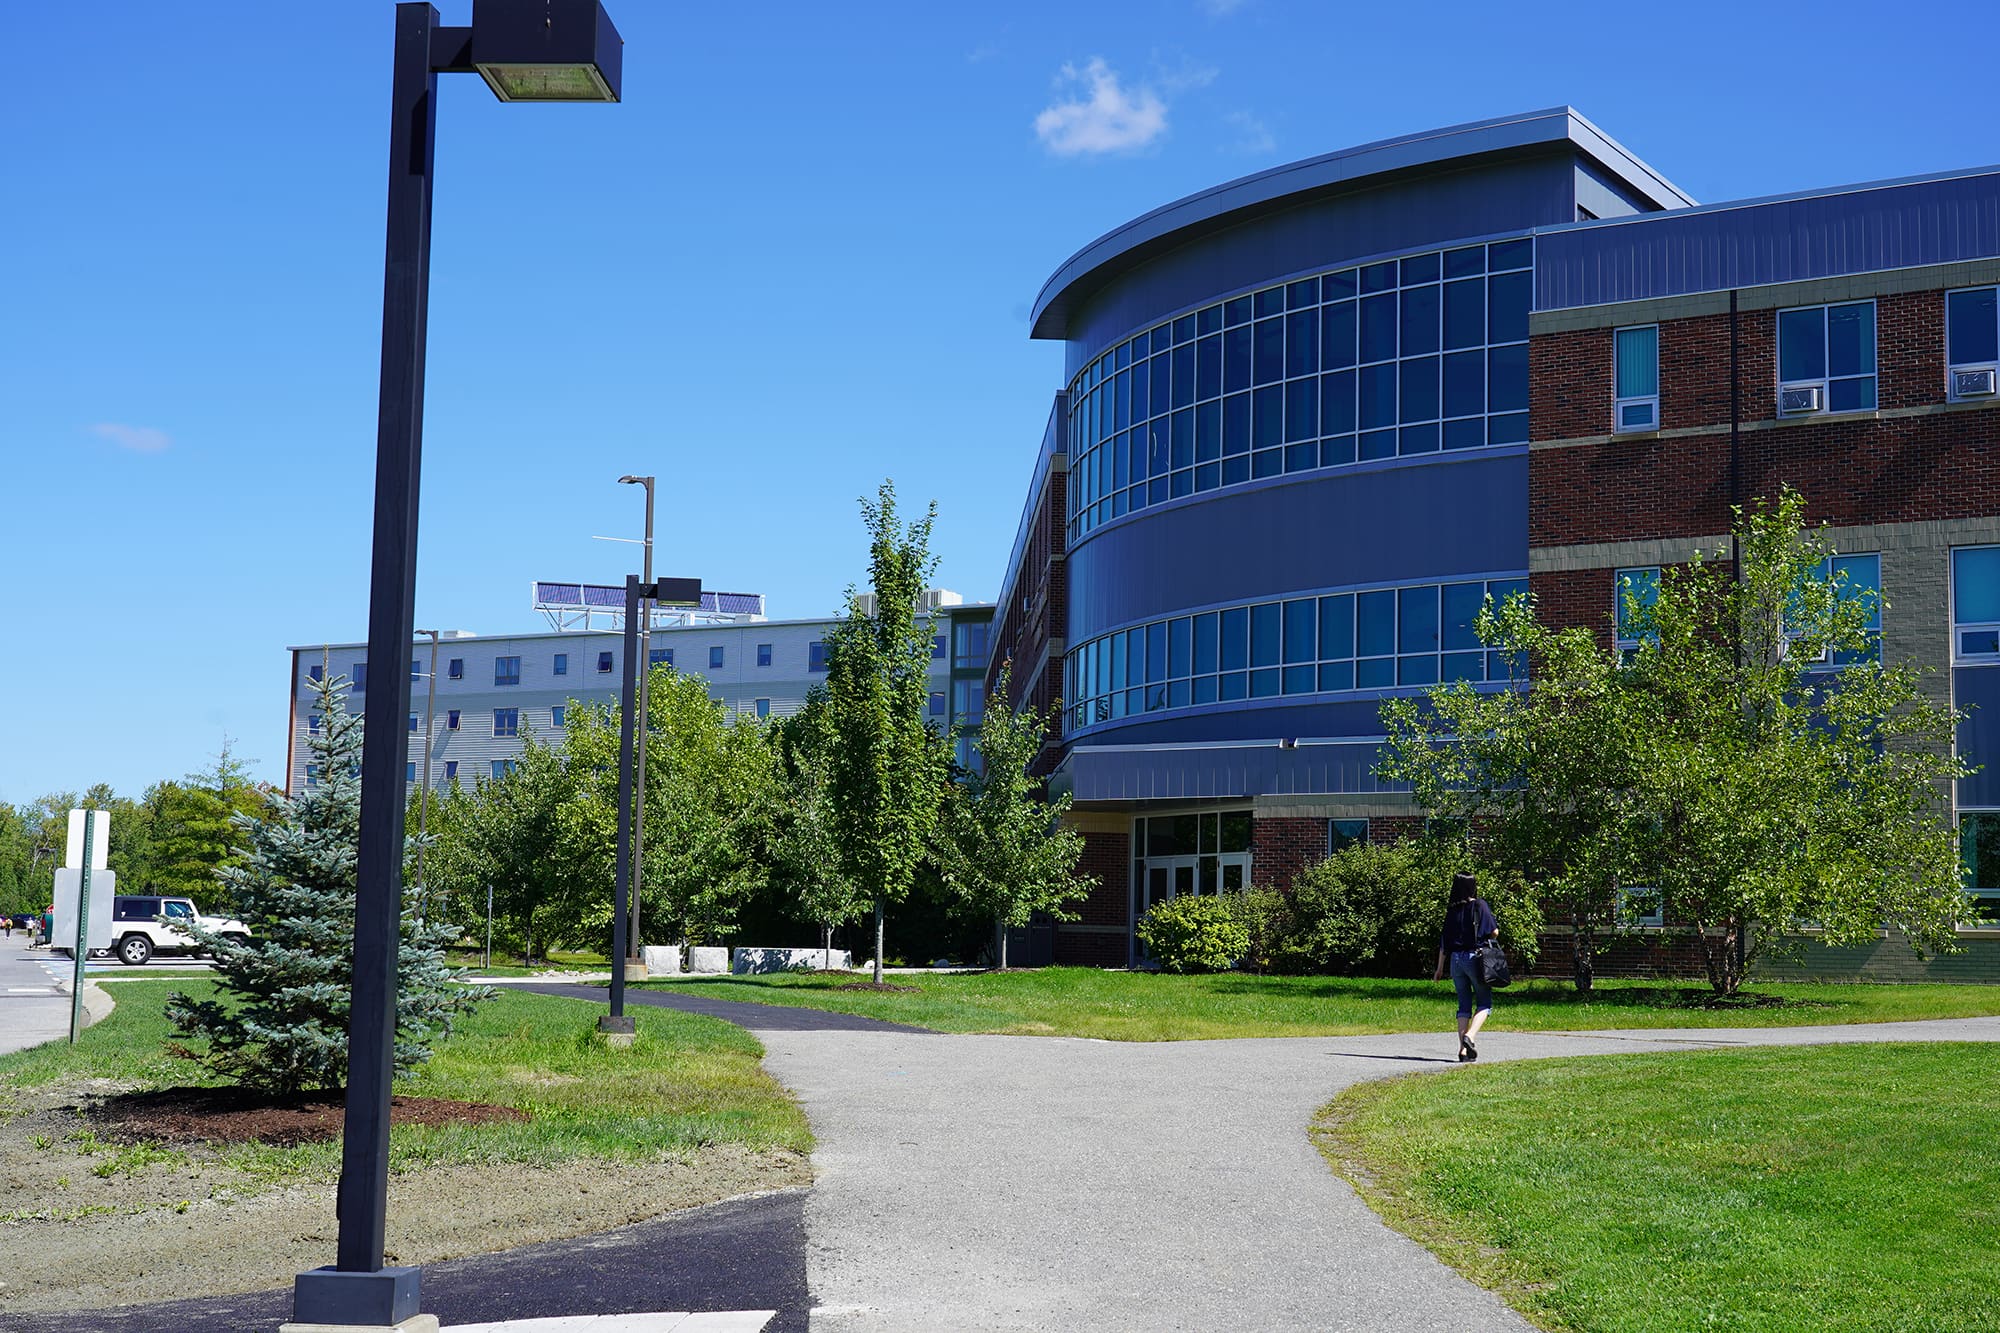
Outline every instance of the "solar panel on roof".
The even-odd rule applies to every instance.
[[[575,584],[547,583],[537,582],[536,587],[536,598],[538,602],[557,605],[579,605],[583,602],[580,586]]]
[[[625,594],[623,588],[604,585],[582,585],[581,592],[584,605],[612,607],[620,607],[624,606]]]

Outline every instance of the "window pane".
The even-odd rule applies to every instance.
[[[1391,657],[1361,658],[1355,662],[1355,687],[1362,689],[1381,688],[1395,684],[1395,659]]]
[[[1404,653],[1436,652],[1438,644],[1439,589],[1435,585],[1404,589],[1399,592],[1399,614],[1398,651]]]
[[[1482,279],[1447,283],[1443,290],[1443,345],[1447,348],[1480,347],[1485,341],[1485,284]]]
[[[1193,343],[1186,343],[1174,349],[1171,356],[1172,376],[1172,404],[1176,407],[1185,407],[1193,402],[1195,394],[1195,349]]]
[[[1192,630],[1192,670],[1195,675],[1213,674],[1217,669],[1217,614],[1210,612],[1193,617]]]
[[[2000,360],[2000,317],[1996,317],[1996,287],[1969,291],[1951,292],[1947,298],[1947,342],[1949,363],[1956,365]]]
[[[1360,270],[1361,288],[1363,292],[1376,292],[1394,288],[1397,283],[1397,265],[1392,261],[1373,264],[1364,267]]]
[[[1618,569],[1614,575],[1614,590],[1617,636],[1621,640],[1629,640],[1637,636],[1633,613],[1640,608],[1649,609],[1657,603],[1660,584],[1660,571],[1657,567]]]
[[[1256,667],[1276,665],[1279,661],[1280,641],[1280,608],[1277,602],[1254,605],[1250,610],[1251,666]]]
[[[1323,366],[1331,369],[1354,365],[1356,357],[1356,319],[1355,302],[1343,301],[1322,307],[1321,341]]]
[[[1449,251],[1444,253],[1444,276],[1449,278],[1480,274],[1485,270],[1485,251],[1483,246],[1473,246],[1467,248]]]
[[[1779,376],[1782,381],[1804,380],[1822,378],[1826,375],[1826,359],[1824,307],[1781,311],[1778,317]]]
[[[1319,632],[1318,655],[1320,659],[1344,659],[1352,656],[1354,644],[1352,594],[1338,594],[1319,599]]]
[[[1225,391],[1232,392],[1249,388],[1252,380],[1252,328],[1246,324],[1227,329],[1223,335],[1223,367]]]
[[[1488,279],[1488,318],[1489,340],[1493,342],[1521,341],[1528,337],[1528,316],[1530,305],[1531,273],[1525,271],[1494,276]]]
[[[1343,370],[1320,376],[1321,394],[1320,412],[1322,432],[1328,434],[1348,434],[1356,428],[1355,400],[1355,371]]]
[[[1829,381],[1827,395],[1828,410],[1833,412],[1873,410],[1876,406],[1875,377],[1871,375]]]
[[[1225,398],[1222,403],[1222,448],[1225,455],[1248,453],[1251,442],[1251,396],[1247,393],[1238,393]]]
[[[1340,662],[1322,664],[1318,669],[1318,689],[1322,692],[1354,689],[1354,664],[1350,660]]]
[[[1525,411],[1528,406],[1528,348],[1524,344],[1490,349],[1489,354],[1488,410],[1495,413]]]
[[[1392,359],[1396,354],[1396,299],[1392,294],[1365,298],[1360,305],[1359,345],[1361,361],[1366,362]]]
[[[1399,349],[1404,356],[1438,351],[1440,294],[1436,285],[1405,289],[1401,294]]]
[[[1170,465],[1175,469],[1192,466],[1194,449],[1194,413],[1190,408],[1172,412],[1170,419]]]
[[[1276,667],[1258,670],[1252,670],[1249,674],[1249,696],[1258,698],[1276,696],[1281,690],[1280,672]]]
[[[1221,453],[1221,401],[1209,401],[1201,404],[1195,409],[1196,421],[1196,438],[1195,457],[1197,462],[1209,462],[1218,459]]]
[[[1364,367],[1359,373],[1359,411],[1361,428],[1367,429],[1394,425],[1396,420],[1396,393],[1397,367],[1393,362]]]
[[[1360,655],[1373,656],[1392,654],[1395,649],[1394,619],[1395,615],[1395,594],[1390,591],[1360,593],[1357,597],[1357,647]]]
[[[1875,368],[1874,310],[1872,303],[1863,302],[1829,308],[1827,314],[1827,355],[1829,376],[1839,376],[1872,374]]]
[[[1145,627],[1145,655],[1144,660],[1145,680],[1148,684],[1165,680],[1165,661],[1166,627],[1164,623],[1157,622]]]
[[[1443,388],[1442,411],[1445,417],[1477,415],[1485,410],[1485,355],[1478,351],[1450,353],[1443,357]]]
[[[1247,664],[1247,631],[1248,613],[1246,608],[1232,608],[1221,612],[1219,622],[1220,650],[1219,654],[1221,669],[1226,672],[1242,670]]]
[[[1293,312],[1286,320],[1286,375],[1293,376],[1312,374],[1319,370],[1317,341],[1318,325],[1317,310],[1307,309]]]
[[[1169,366],[1169,356],[1163,353],[1150,359],[1150,385],[1148,399],[1148,414],[1157,416],[1171,409],[1171,374]],[[1137,416],[1136,401],[1133,413]]]
[[[1277,318],[1258,321],[1254,326],[1254,382],[1259,384],[1273,383],[1284,376],[1284,321]]]
[[[1314,439],[1319,435],[1318,406],[1318,382],[1311,378],[1304,378],[1286,382],[1286,415],[1285,438],[1288,442]]]
[[[1428,356],[1402,361],[1400,369],[1400,420],[1406,422],[1431,420],[1438,416],[1439,394],[1439,357]]]
[[[1290,600],[1284,604],[1283,621],[1283,660],[1287,663],[1311,662],[1315,660],[1317,633],[1317,604],[1315,598]]]
[[[1838,595],[1842,601],[1860,601],[1870,609],[1870,629],[1880,629],[1880,554],[1865,554],[1832,557],[1831,572],[1839,580]]]
[[[1441,645],[1446,651],[1482,648],[1473,624],[1484,600],[1485,588],[1480,582],[1444,584],[1442,599],[1442,622]]]
[[[1260,450],[1283,444],[1284,385],[1272,384],[1253,391],[1253,447]]]
[[[1190,622],[1188,618],[1182,617],[1171,621],[1168,626],[1167,675],[1169,679],[1184,677],[1190,674]]]
[[[1953,612],[1955,623],[2000,622],[2000,547],[1961,548],[1953,553]]]
[[[1213,335],[1201,339],[1196,345],[1196,393],[1198,398],[1211,398],[1220,394],[1222,379],[1222,346],[1220,336]]]
[[[1616,398],[1653,397],[1658,392],[1657,327],[1619,329],[1615,334]]]
[[[1968,887],[1977,890],[2000,890],[2000,813],[1965,813],[1960,818],[1962,862],[1968,874]]]

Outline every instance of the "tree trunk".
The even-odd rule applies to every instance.
[[[1577,914],[1572,917],[1573,929],[1572,966],[1575,989],[1580,993],[1592,992],[1594,982],[1594,930],[1592,920],[1585,914]]]
[[[1733,918],[1725,918],[1721,934],[1712,938],[1705,920],[1697,918],[1693,923],[1708,979],[1712,989],[1717,995],[1730,996],[1736,994],[1741,978],[1735,963],[1735,926]]]
[[[831,925],[823,925],[822,929],[823,935],[823,971],[830,971],[830,953],[832,930]]]
[[[874,947],[873,980],[879,987],[883,982],[884,916],[884,901],[879,895],[874,906],[875,943]]]
[[[996,920],[996,927],[998,938],[998,944],[997,955],[999,968],[1003,970],[1007,967],[1007,928],[1004,921]]]

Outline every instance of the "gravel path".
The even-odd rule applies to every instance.
[[[819,1141],[805,1217],[814,1333],[901,1333],[944,1329],[1090,1329],[1529,1330],[1506,1305],[1379,1221],[1311,1148],[1305,1131],[1315,1111],[1347,1085],[1411,1071],[1456,1068],[1452,1034],[1138,1044],[1075,1039],[809,1031],[760,1023],[769,1070],[802,1098]],[[1481,1044],[1483,1060],[1757,1045],[1899,1040],[2000,1040],[2000,1017],[1936,1022],[1786,1029],[1520,1034],[1490,1030]]]

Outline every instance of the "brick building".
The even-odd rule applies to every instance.
[[[1135,958],[1132,921],[1163,898],[1278,883],[1349,839],[1389,840],[1420,826],[1420,812],[1373,775],[1380,699],[1456,678],[1499,689],[1469,623],[1483,597],[1527,586],[1547,619],[1615,634],[1614,588],[1724,543],[1731,503],[1795,486],[1832,533],[1849,578],[1882,589],[1882,651],[1936,669],[1931,687],[1972,714],[1958,743],[1976,763],[2000,741],[2000,481],[1996,464],[2000,171],[1988,169],[1703,208],[1573,110],[1562,108],[1361,146],[1236,180],[1145,214],[1084,248],[1052,276],[1034,307],[1033,336],[1064,340],[1068,367],[1041,444],[996,612],[993,675],[1011,659],[1016,699],[1064,703],[1041,767],[1072,794],[1101,890],[1051,941],[1056,960],[1120,965]],[[1973,884],[2000,904],[2000,774],[1978,773],[1956,792]],[[1969,930],[1968,951],[1923,973],[2000,978],[2000,930]],[[1915,965],[1899,945],[1815,960],[1825,970],[1908,974]],[[1611,966],[1672,966],[1678,950],[1669,926],[1620,945]]]

